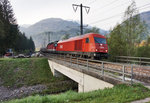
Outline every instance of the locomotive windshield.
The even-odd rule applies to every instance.
[[[104,38],[94,37],[95,43],[107,44],[106,43],[106,39]]]

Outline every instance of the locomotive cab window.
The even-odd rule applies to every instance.
[[[89,38],[86,38],[86,43],[89,43]]]
[[[54,46],[57,47],[57,43],[55,43]]]
[[[94,37],[95,43],[107,44],[106,43],[106,39],[104,38]]]

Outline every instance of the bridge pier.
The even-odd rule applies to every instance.
[[[84,73],[71,68],[72,67],[67,67],[63,65],[57,63],[51,60],[48,60],[50,68],[54,76],[60,76],[62,74],[68,77],[78,83],[78,92],[85,92],[101,89],[108,88],[112,88],[113,86],[113,85],[109,83],[104,81],[91,76]]]

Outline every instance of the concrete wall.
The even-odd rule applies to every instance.
[[[49,60],[48,59],[49,65],[54,76],[58,76],[59,74],[60,73],[61,73],[66,76],[70,78],[76,82],[78,83],[78,91],[81,92],[85,92],[101,89],[107,88],[111,88],[114,86],[111,84],[106,82],[91,76],[78,71],[73,69],[57,63]]]

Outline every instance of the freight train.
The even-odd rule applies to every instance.
[[[94,59],[95,58],[100,58],[102,57],[107,58],[108,56],[108,47],[106,39],[106,37],[100,34],[92,33],[87,33],[89,34],[85,34],[80,36],[73,37],[66,40],[61,41],[57,41],[49,43],[46,48],[46,51],[52,53],[60,54],[64,54],[76,56],[80,56]]]

